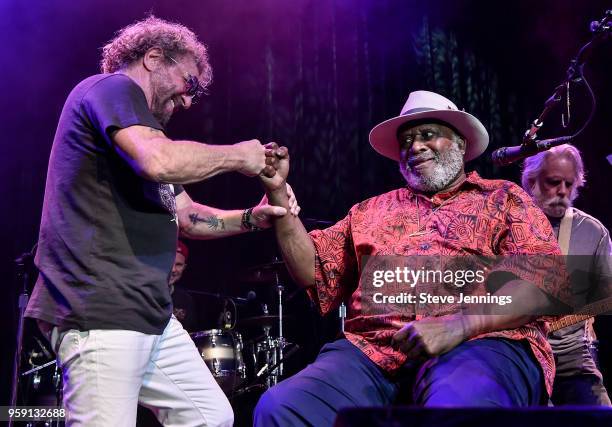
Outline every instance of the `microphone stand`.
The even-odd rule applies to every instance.
[[[23,254],[15,260],[17,277],[21,279],[22,285],[22,292],[18,299],[19,316],[16,337],[16,346],[14,358],[10,406],[14,408],[17,404],[19,385],[19,374],[21,367],[21,359],[23,343],[24,327],[24,318],[25,312],[29,299],[28,287],[30,278],[30,272],[34,265],[33,261],[36,245],[31,252],[27,252]],[[13,417],[9,421],[9,427],[13,425]]]
[[[610,35],[612,16],[612,10],[607,10],[603,18],[599,21],[595,21],[591,23],[590,28],[593,35],[592,39],[585,45],[581,48],[575,58],[571,60],[570,65],[566,73],[566,79],[556,87],[554,93],[544,104],[544,108],[540,115],[535,119],[524,135],[521,146],[527,152],[537,149],[537,133],[543,125],[545,118],[554,107],[561,102],[565,93],[568,121],[562,120],[565,128],[569,123],[570,99],[569,94],[570,84],[584,81],[592,96],[593,108],[590,116],[584,126],[575,134],[568,138],[574,138],[585,129],[592,118],[595,107],[595,98],[586,81],[583,76],[583,68],[586,62],[589,58],[595,45],[602,41]]]

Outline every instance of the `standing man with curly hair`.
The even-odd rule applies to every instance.
[[[234,412],[186,332],[173,316],[168,280],[175,256],[178,231],[186,238],[212,239],[268,227],[272,217],[286,215],[287,209],[269,206],[266,199],[252,209],[225,211],[194,203],[180,184],[198,182],[224,172],[239,172],[248,176],[274,176],[276,163],[275,149],[268,149],[256,139],[225,146],[212,146],[196,142],[170,140],[163,129],[173,114],[181,109],[189,109],[212,79],[206,48],[188,28],[150,16],[121,30],[103,49],[102,73],[86,78],[75,87],[66,100],[55,135],[49,163],[36,263],[40,271],[26,315],[36,320],[54,348],[64,374],[64,398],[68,425],[103,426],[135,426],[137,403],[150,407],[165,426],[232,425]]]

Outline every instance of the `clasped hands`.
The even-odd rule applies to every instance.
[[[258,205],[253,208],[252,215],[250,220],[252,224],[260,228],[269,228],[272,224],[272,218],[284,216],[288,210],[293,216],[297,216],[301,210],[291,186],[286,181],[289,168],[289,155],[286,147],[279,147],[277,143],[271,142],[263,146],[265,153],[265,166],[260,170],[259,175],[267,194],[262,199]],[[268,194],[274,193],[275,202],[272,206],[268,199]],[[283,203],[279,203],[279,198],[287,199],[287,209]]]
[[[422,360],[437,356],[447,352],[451,350],[470,337],[469,329],[466,323],[466,318],[461,314],[453,314],[444,316],[423,318],[419,320],[406,323],[396,321],[392,322],[393,326],[400,329],[391,337],[391,344],[393,348],[406,354],[409,360]]]

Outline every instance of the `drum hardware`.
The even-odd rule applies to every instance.
[[[295,345],[286,341],[285,337],[276,337],[271,334],[272,328],[280,316],[272,315],[263,315],[242,319],[240,325],[253,327],[257,326],[261,327],[263,334],[247,342],[247,346],[250,354],[250,365],[253,369],[250,375],[256,378],[263,376],[263,372],[268,372],[266,376],[265,381],[266,389],[277,383],[282,373],[279,368],[278,362],[282,359],[282,353],[286,347]],[[272,365],[275,369],[268,371]],[[283,320],[288,320],[286,315]]]
[[[230,298],[225,298],[223,308],[220,314],[218,321],[218,325],[221,329],[226,330],[232,330],[235,328],[238,317],[238,311],[235,302]],[[231,309],[227,306],[231,304]]]
[[[43,377],[41,373],[42,370],[50,366],[54,366],[55,368],[51,377],[50,382],[53,387],[53,391],[57,400],[57,406],[61,406],[62,401],[61,392],[62,394],[61,371],[55,360],[52,360],[44,364],[33,368],[20,374],[23,377],[31,376],[31,385],[34,390],[37,391],[43,386]]]
[[[246,297],[239,297],[222,294],[203,291],[199,291],[188,289],[184,289],[188,294],[201,295],[211,297],[218,299],[223,299],[223,307],[217,319],[217,327],[224,330],[233,330],[235,327],[238,320],[238,311],[237,304],[249,304],[257,299],[257,295],[255,291],[251,290],[247,293]]]
[[[267,337],[265,342],[266,350],[261,349],[266,353],[267,357],[276,357],[278,351],[278,359],[282,361],[282,354],[284,345],[283,328],[283,293],[285,288],[281,281],[281,277],[286,278],[289,276],[284,261],[277,257],[275,257],[272,262],[253,267],[244,274],[242,276],[243,281],[248,281],[252,283],[274,283],[278,298],[278,333],[277,342],[273,345],[270,344],[270,326],[263,320],[271,320],[267,310],[267,306],[264,306],[264,316],[257,316],[264,324],[264,335]],[[278,367],[278,372],[274,374],[274,378],[270,381],[276,385],[277,378],[283,374],[283,367],[282,363]],[[274,348],[273,355],[269,352]]]
[[[244,394],[254,391],[265,391],[267,388],[265,384],[257,383],[256,383],[239,389],[230,396],[231,400],[232,399],[236,398]]]
[[[55,369],[49,385],[53,386],[52,402],[45,402],[47,407],[54,405],[58,407],[62,406],[62,391],[61,372],[55,360],[47,362],[38,367],[32,360],[38,358],[42,355],[33,349],[27,356],[32,369],[21,373],[25,330],[25,311],[28,304],[30,294],[29,289],[32,275],[38,274],[34,262],[37,246],[37,242],[30,251],[23,254],[14,260],[16,269],[16,278],[22,283],[22,289],[17,300],[18,320],[16,331],[16,345],[14,354],[9,406],[14,407],[19,404],[26,405],[40,402],[30,402],[27,393],[20,399],[18,395],[20,390],[25,390],[23,381],[32,375],[30,384],[35,390],[39,391],[46,385],[45,378],[40,372],[44,369],[55,364]],[[63,421],[53,419],[45,425],[54,426],[63,425]],[[42,350],[45,357],[50,355],[42,343],[35,337]],[[13,426],[14,418],[10,417],[7,426]],[[27,423],[29,427],[33,423]]]
[[[266,327],[271,327],[279,321],[279,316],[275,315],[265,315],[264,315],[241,318],[238,324],[239,327],[246,328],[261,327],[262,329]],[[294,320],[294,317],[285,315],[283,318],[284,322],[286,323]]]
[[[274,373],[281,364],[293,356],[300,348],[298,344],[285,343],[285,348],[290,347],[289,349],[284,355],[282,359],[279,358],[275,363],[269,364],[268,363],[263,365],[256,374],[254,379],[247,385],[237,390],[231,397],[234,398],[246,393],[256,390],[265,390],[276,384],[276,381],[272,385],[270,379],[275,376],[274,382],[277,380],[277,375]]]
[[[299,294],[300,289],[291,293],[288,300],[285,294],[286,288],[284,282],[289,276],[285,263],[280,258],[274,258],[271,262],[255,266],[250,268],[238,276],[239,281],[255,284],[270,285],[274,286],[278,307],[278,314],[271,314],[266,303],[261,304],[261,315],[242,318],[238,323],[238,327],[251,328],[261,328],[264,334],[246,343],[250,351],[249,359],[249,368],[253,368],[249,376],[252,381],[234,393],[232,397],[263,387],[267,389],[277,384],[283,373],[284,369],[283,362],[298,350],[300,346],[288,342],[284,336],[285,332],[284,328],[287,321],[293,320],[293,316],[285,316],[283,303]],[[271,331],[274,326],[278,326],[278,335],[274,336]],[[288,349],[287,354],[283,354]]]
[[[283,351],[285,344],[283,333],[283,314],[282,297],[284,289],[284,286],[280,284],[279,278],[277,274],[276,278],[276,282],[278,293],[278,302],[279,306],[278,310],[279,316],[279,331],[278,344],[279,360],[282,361],[283,359]],[[283,366],[281,362],[278,366],[278,374],[274,376],[274,386],[277,382],[278,376],[282,376],[283,372]],[[271,374],[268,378],[272,378]]]
[[[37,247],[37,242],[30,251],[23,254],[14,260],[16,268],[18,280],[22,282],[22,290],[17,301],[17,308],[19,313],[16,334],[16,344],[14,356],[11,386],[10,401],[9,406],[13,407],[17,406],[18,400],[18,395],[21,366],[23,346],[25,319],[25,312],[29,299],[29,287],[31,274],[37,272],[34,263],[34,259]],[[13,418],[11,417],[8,422],[9,427],[13,425]]]
[[[273,372],[287,359],[288,359],[300,349],[299,345],[294,343],[282,343],[282,348],[289,347],[291,348],[285,353],[284,357],[279,359],[276,363],[270,364],[265,364],[256,375],[256,378],[260,378],[264,379],[266,377],[270,377],[274,375]]]
[[[253,357],[254,364],[255,378],[261,377],[264,372],[268,372],[265,378],[266,387],[269,388],[277,384],[279,378],[282,374],[281,367],[283,365],[278,366],[278,361],[282,360],[282,349],[288,344],[283,337],[274,337],[270,335],[271,326],[264,326],[264,338],[255,343]],[[269,370],[270,366],[278,367],[280,369]]]
[[[344,335],[345,329],[346,307],[346,306],[344,302],[341,302],[341,304],[339,308],[339,317],[341,321],[341,331]]]
[[[246,325],[250,322],[252,324],[261,324],[264,329],[264,335],[267,337],[265,343],[259,343],[261,348],[257,350],[256,354],[260,351],[266,354],[267,360],[271,357],[281,360],[284,346],[283,315],[283,294],[285,287],[281,280],[289,277],[284,261],[276,256],[271,262],[255,266],[248,269],[237,277],[239,281],[261,284],[268,284],[273,283],[276,289],[278,305],[278,337],[274,338],[270,337],[270,332],[271,326],[269,320],[275,320],[273,316],[269,315],[267,305],[262,305],[263,315],[252,318],[253,320],[246,319],[240,323]],[[276,384],[277,378],[283,374],[283,366],[281,362],[270,383]],[[268,340],[278,340],[274,345]]]
[[[27,393],[28,397],[24,403],[28,405],[49,406],[53,406],[62,407],[63,397],[61,370],[55,359],[38,366],[31,361],[41,354],[31,350],[29,364],[35,367],[20,374],[20,377],[30,377],[29,384],[31,388]],[[64,425],[64,421],[59,419],[54,419],[45,423],[45,425],[50,427]],[[54,367],[53,374],[50,376],[43,375],[43,370],[52,366]],[[27,423],[28,427],[39,424]]]
[[[36,367],[25,372],[21,373],[21,376],[27,376],[33,374],[38,374],[40,370],[41,370],[49,366],[55,365],[56,364],[56,360],[52,360],[42,365]]]
[[[246,297],[239,297],[217,293],[208,292],[204,291],[198,291],[190,289],[184,289],[184,291],[190,294],[198,295],[202,295],[212,297],[219,299],[226,299],[230,300],[235,303],[242,304],[251,302],[257,298],[257,294],[252,290],[248,292]]]

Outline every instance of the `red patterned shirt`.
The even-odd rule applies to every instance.
[[[483,179],[473,171],[460,186],[446,193],[439,193],[430,198],[406,188],[398,189],[369,199],[353,206],[346,217],[328,229],[310,232],[316,251],[315,286],[308,291],[323,315],[334,309],[346,300],[348,310],[345,332],[346,338],[384,370],[392,374],[406,362],[406,355],[391,348],[390,337],[398,330],[390,325],[394,321],[407,322],[424,316],[448,314],[448,310],[431,309],[424,314],[373,313],[363,309],[365,301],[360,279],[363,256],[391,256],[438,255],[458,256],[477,254],[488,256],[519,254],[560,255],[560,250],[549,221],[520,187],[508,181]],[[546,325],[540,320],[515,329],[487,333],[473,338],[500,337],[516,340],[526,339],[543,371],[547,391],[551,393],[555,370],[552,351],[546,339]],[[566,300],[562,281],[536,280],[536,285],[550,295]],[[520,278],[533,282],[529,272],[509,269]]]

